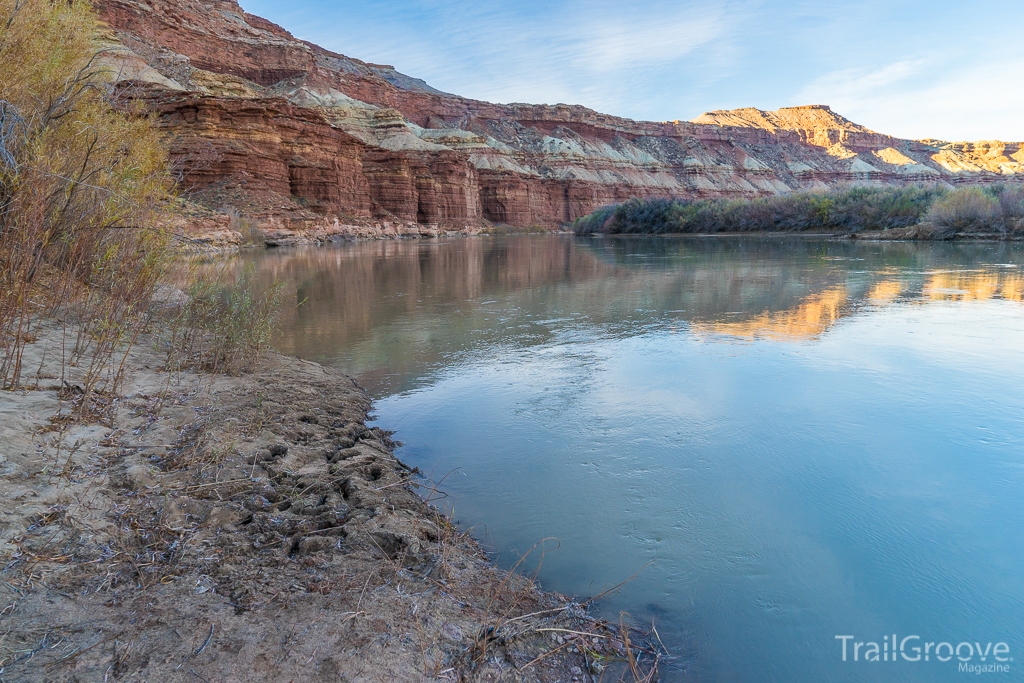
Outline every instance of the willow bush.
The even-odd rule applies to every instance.
[[[958,232],[978,232],[990,227],[998,220],[1000,212],[1000,203],[992,194],[979,188],[972,187],[957,190],[940,198],[933,203],[926,214],[926,220],[936,226],[943,236],[951,237]]]
[[[105,372],[108,380],[113,354],[133,340],[169,254],[169,239],[152,224],[171,192],[166,153],[152,124],[139,110],[119,100],[110,75],[101,65],[102,51],[97,43],[96,18],[86,0],[0,0],[0,346],[4,353],[0,367],[0,381],[6,387],[19,386],[23,348],[32,335],[31,325],[44,313],[75,319],[81,329],[71,361],[86,361],[86,396]]]
[[[1011,228],[1019,227],[1024,218],[1024,186],[1020,185],[1014,186],[997,186],[995,194],[999,204],[1000,212],[1005,223]]]

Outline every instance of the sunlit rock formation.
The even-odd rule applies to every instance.
[[[609,203],[645,196],[750,197],[851,182],[894,184],[913,182],[978,183],[1024,177],[1024,154],[1019,143],[955,143],[901,140],[865,129],[819,105],[768,112],[750,109],[705,114],[692,122],[638,122],[568,105],[491,104],[443,93],[388,66],[365,63],[296,39],[279,26],[244,12],[234,0],[95,0],[108,29],[109,50],[103,56],[125,93],[146,103],[166,131],[184,188],[214,213],[203,224],[220,224],[227,208],[256,222],[272,244],[327,239],[337,235],[430,234],[451,230],[474,233],[488,223],[554,227]]]
[[[705,113],[694,122],[737,128],[752,128],[771,132],[790,131],[797,133],[802,142],[824,149],[828,155],[847,162],[848,171],[873,174],[880,179],[893,174],[918,180],[969,181],[990,180],[994,177],[1024,175],[1024,149],[1021,144],[992,141],[970,143],[929,140],[909,141],[877,133],[850,121],[823,105],[810,105],[767,112],[751,108]]]

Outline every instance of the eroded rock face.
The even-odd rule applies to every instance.
[[[279,26],[244,12],[234,0],[96,0],[101,16],[110,28],[108,60],[122,83],[147,102],[168,134],[184,187],[207,207],[239,211],[286,242],[372,234],[426,234],[477,230],[487,222],[555,227],[609,203],[648,196],[758,196],[844,183],[979,182],[1024,178],[1024,151],[1019,143],[956,143],[902,140],[868,130],[819,105],[766,112],[754,109],[708,112],[692,122],[637,122],[570,105],[495,105],[443,93],[390,67],[365,63],[298,40]]]
[[[157,114],[160,125],[171,133],[171,154],[185,165],[184,181],[188,187],[201,190],[216,186],[242,186],[253,193],[301,198],[312,208],[324,211],[346,210],[355,215],[369,216],[371,208],[370,188],[361,166],[366,145],[347,133],[332,127],[316,112],[295,106],[282,98],[237,98],[151,89],[145,102]]]

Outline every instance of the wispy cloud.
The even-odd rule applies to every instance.
[[[680,96],[687,88],[687,79],[706,80],[735,63],[733,46],[750,14],[744,8],[752,0],[653,0],[642,4],[596,0],[572,0],[471,3],[446,0],[413,0],[387,3],[372,0],[356,5],[328,5],[311,0],[298,0],[286,7],[264,0],[242,0],[248,11],[271,13],[273,19],[289,27],[295,34],[357,58],[390,64],[441,89],[474,98],[498,101],[571,102],[599,108],[612,107],[614,113],[644,117],[654,114],[643,110],[652,97]],[[659,93],[640,93],[635,86],[643,80],[663,86]]]
[[[853,101],[866,96],[872,96],[881,90],[900,85],[921,72],[927,66],[927,60],[917,59],[915,60],[904,60],[873,69],[852,68],[840,70],[822,75],[805,85],[797,95],[798,99],[810,101],[817,97],[823,97],[830,101]]]
[[[713,41],[720,39],[728,32],[728,25],[723,17],[703,11],[688,11],[669,17],[662,16],[631,18],[618,16],[583,22],[578,31],[558,37],[572,54],[574,64],[579,68],[596,71],[643,68],[681,59]]]

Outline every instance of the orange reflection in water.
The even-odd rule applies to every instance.
[[[725,335],[743,338],[768,338],[780,340],[803,340],[812,339],[820,335],[853,309],[848,303],[848,293],[845,287],[839,286],[808,297],[795,308],[778,312],[766,312],[744,321],[728,322],[699,322],[692,325],[694,333]],[[926,277],[921,290],[921,299],[925,301],[983,301],[996,298],[1024,302],[1024,275],[1014,272],[1001,273],[992,271],[978,272],[948,271],[935,271]],[[900,280],[891,279],[875,283],[867,293],[867,299],[873,303],[882,305],[894,303],[908,287]]]
[[[1020,302],[1024,301],[1024,277],[1016,273],[1012,273],[1003,277],[1001,282],[1000,293],[1003,299],[1011,300]]]
[[[766,312],[748,320],[737,322],[694,323],[692,328],[695,333],[705,333],[747,338],[769,338],[783,340],[801,340],[815,338],[833,325],[842,314],[842,309],[848,298],[846,287],[838,286],[810,296],[793,309],[779,312]]]
[[[893,301],[898,298],[903,289],[903,284],[898,280],[887,280],[878,283],[872,287],[867,297],[874,303],[888,303]]]
[[[925,281],[922,293],[924,299],[939,301],[985,301],[999,296],[1005,299],[1020,301],[1024,285],[1019,274],[1013,273],[1002,275],[992,271],[980,272],[939,271],[930,274]]]

